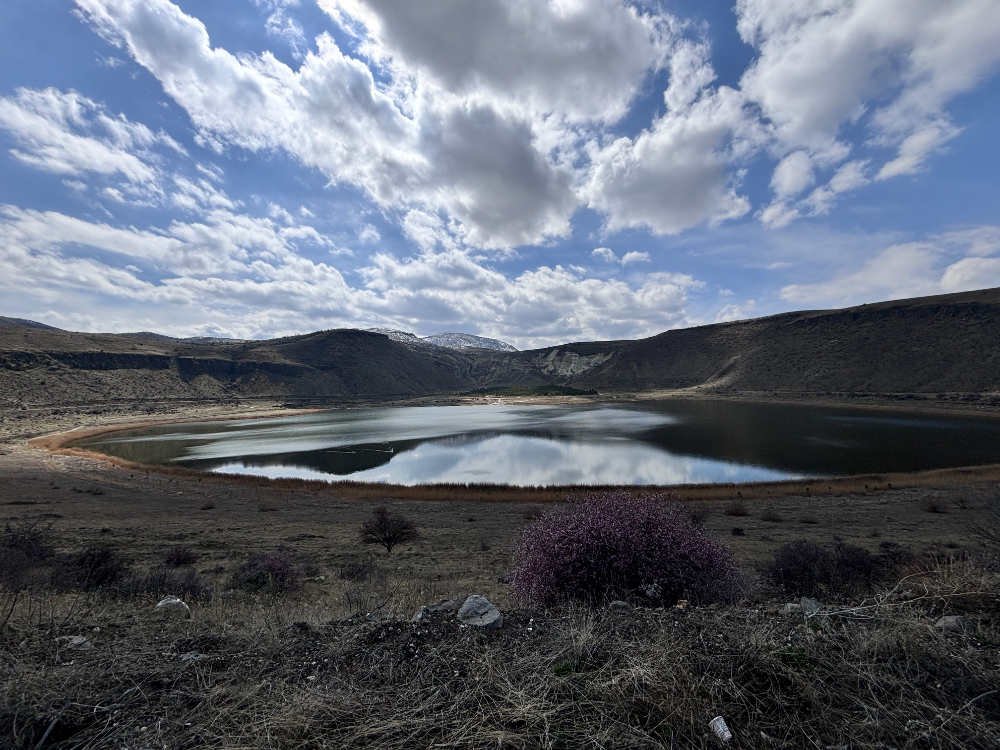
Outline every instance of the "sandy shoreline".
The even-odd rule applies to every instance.
[[[137,419],[138,415],[124,412],[106,423],[45,432],[47,420],[40,420],[43,434],[27,439],[28,446],[55,454],[91,459],[122,470],[136,470],[245,486],[299,487],[354,497],[388,493],[400,498],[444,500],[475,497],[485,500],[529,500],[535,502],[560,501],[570,494],[607,489],[603,487],[557,486],[542,488],[523,488],[500,485],[377,485],[377,491],[367,483],[347,481],[329,482],[321,480],[275,479],[235,474],[212,474],[184,468],[141,464],[71,446],[73,442],[108,433],[164,425],[270,418],[314,413],[326,410],[408,406],[478,404],[546,404],[613,403],[672,399],[770,403],[862,409],[909,414],[963,416],[1000,421],[1000,411],[957,406],[951,409],[940,405],[901,404],[886,400],[873,403],[845,403],[841,400],[818,398],[809,400],[758,395],[749,397],[719,396],[688,391],[659,391],[636,394],[607,394],[596,397],[561,396],[557,397],[518,396],[430,397],[382,402],[353,400],[324,408],[290,409],[273,404],[241,405],[244,409],[235,413],[231,404],[181,409],[179,413],[163,419]],[[814,496],[908,488],[937,488],[974,483],[1000,482],[1000,463],[996,464],[910,472],[874,473],[823,479],[799,479],[735,484],[647,485],[624,488],[632,492],[665,491],[687,499],[733,498],[769,498],[804,495]]]

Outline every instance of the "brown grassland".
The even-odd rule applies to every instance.
[[[803,539],[829,545],[835,538],[876,552],[894,543],[915,554],[896,578],[854,596],[832,591],[824,599],[833,609],[820,618],[780,613],[789,597],[761,582],[737,603],[669,608],[559,607],[545,610],[516,608],[503,582],[517,537],[540,512],[580,490],[441,487],[410,488],[237,478],[127,464],[62,447],[68,436],[29,439],[76,428],[97,429],[143,421],[261,415],[281,405],[262,401],[252,408],[227,403],[149,414],[128,410],[41,409],[0,422],[0,524],[36,524],[55,553],[23,584],[0,591],[0,748],[681,748],[718,747],[707,721],[722,714],[734,732],[734,748],[990,748],[1000,747],[1000,572],[989,536],[998,518],[1000,468],[745,486],[683,487],[672,490],[752,573],[785,542]],[[155,613],[156,589],[79,591],[46,583],[61,556],[96,548],[113,548],[136,573],[160,570],[172,548],[189,549],[195,562],[182,566],[214,593],[190,596],[191,620],[171,620]],[[281,594],[229,589],[232,573],[251,556],[280,550],[293,554],[305,572],[301,589]],[[504,610],[505,624],[497,631],[472,632],[446,614],[410,624],[419,605],[481,593]],[[357,528],[381,505],[415,520],[421,537],[387,553],[360,544]],[[964,615],[972,624],[965,632],[945,633],[933,628],[941,615]],[[83,636],[90,648],[71,648],[65,636]]]

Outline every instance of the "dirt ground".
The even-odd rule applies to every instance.
[[[427,602],[468,593],[482,593],[501,604],[506,601],[506,586],[497,580],[510,568],[513,545],[523,528],[552,501],[565,499],[570,493],[505,493],[502,501],[484,501],[467,492],[438,493],[435,500],[421,500],[405,489],[379,488],[360,493],[333,485],[245,482],[118,467],[94,458],[53,453],[27,444],[30,436],[78,427],[174,418],[193,419],[271,413],[277,405],[262,403],[252,407],[223,404],[194,408],[176,406],[173,413],[140,414],[126,409],[90,413],[64,410],[36,415],[29,430],[23,421],[0,437],[0,521],[39,518],[51,523],[57,547],[66,552],[104,545],[120,549],[136,566],[157,565],[175,544],[190,547],[198,557],[197,571],[220,580],[249,556],[287,547],[313,561],[318,572],[307,584],[306,595],[337,610],[358,608],[348,597],[340,572],[365,561],[391,574],[393,584],[383,592],[387,601],[366,603],[402,610]],[[700,492],[694,487],[676,491],[747,567],[755,567],[782,544],[799,538],[827,544],[838,538],[876,551],[882,543],[896,543],[917,552],[938,551],[943,555],[976,546],[976,529],[989,520],[985,511],[1000,499],[1000,480],[988,471],[976,475],[921,480],[869,482],[807,483],[755,491],[731,486]],[[386,553],[358,542],[358,526],[382,504],[415,520],[421,539]]]

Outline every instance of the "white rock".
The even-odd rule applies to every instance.
[[[958,615],[941,617],[935,624],[935,628],[943,632],[952,632],[959,633],[973,630],[974,626],[972,622],[964,616]]]
[[[813,616],[820,612],[823,608],[823,604],[815,599],[807,597],[801,597],[800,602],[802,612],[807,616]]]
[[[502,626],[503,617],[499,610],[486,598],[480,595],[473,595],[468,597],[457,613],[458,620],[465,625],[487,628],[498,628]]]
[[[156,606],[156,610],[176,618],[180,619],[191,618],[191,613],[187,604],[177,597],[173,596],[166,596]]]
[[[87,650],[91,650],[95,647],[87,638],[78,635],[76,636],[62,636],[55,639],[60,648],[66,649]]]

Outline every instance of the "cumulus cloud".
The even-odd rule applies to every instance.
[[[702,285],[687,275],[651,273],[636,284],[587,277],[582,270],[543,266],[509,278],[458,247],[429,249],[416,257],[401,259],[379,252],[359,272],[364,284],[352,287],[335,267],[307,259],[299,252],[301,244],[329,242],[310,227],[287,226],[270,218],[257,218],[220,209],[210,213],[207,221],[175,222],[163,229],[141,230],[85,221],[56,212],[38,212],[7,206],[0,211],[0,289],[45,300],[69,293],[89,296],[91,306],[103,300],[137,304],[147,311],[159,309],[161,318],[176,321],[177,315],[166,310],[181,310],[192,322],[167,324],[167,332],[192,334],[208,319],[234,337],[277,335],[320,327],[377,325],[426,331],[459,325],[464,329],[511,340],[522,347],[541,346],[573,339],[616,338],[648,335],[687,323],[685,308],[690,291]],[[111,256],[103,262],[90,257],[95,249]],[[133,328],[127,316],[120,325]]]
[[[809,305],[828,304],[848,305],[866,301],[903,298],[972,290],[1000,286],[1000,258],[995,257],[1000,251],[1000,226],[983,226],[937,235],[923,241],[895,244],[885,248],[858,268],[815,283],[787,285],[781,291],[781,298],[792,303]]]
[[[594,248],[592,252],[592,256],[600,258],[608,262],[617,263],[619,262],[618,256],[609,248],[605,247]]]
[[[758,50],[758,57],[741,78],[741,92],[758,107],[772,130],[771,150],[781,155],[804,153],[821,166],[834,166],[849,156],[852,147],[842,138],[844,125],[860,122],[871,132],[870,145],[894,149],[897,155],[878,168],[877,180],[921,171],[928,156],[960,132],[951,122],[944,107],[958,94],[969,90],[995,69],[1000,56],[1000,5],[990,0],[956,0],[947,3],[900,0],[826,0],[814,4],[797,0],[737,0],[739,35]],[[788,183],[790,164],[783,159],[774,174],[775,204],[760,214],[763,222],[781,226],[800,212],[786,204],[795,182]],[[832,187],[812,195],[807,213],[828,211],[833,195],[840,191]]]
[[[745,117],[742,98],[732,89],[723,87],[715,91],[705,92],[696,100],[677,110],[668,110],[652,127],[633,139],[623,137],[593,152],[589,179],[583,191],[590,206],[607,217],[607,228],[612,231],[633,227],[646,227],[659,234],[673,234],[705,222],[715,223],[740,217],[750,210],[749,200],[737,194],[729,163],[732,156],[729,139],[739,134],[739,147],[752,138],[752,123]]]
[[[620,259],[611,249],[604,247],[600,247],[592,250],[592,256],[600,258],[606,261],[624,266],[641,262],[650,262],[650,256],[648,252],[636,251],[632,251],[626,252]]]
[[[0,125],[12,134],[19,146],[10,152],[18,160],[33,167],[52,173],[79,176],[89,173],[104,175],[119,175],[137,187],[155,184],[158,180],[157,163],[160,159],[152,150],[159,145],[182,153],[184,148],[163,132],[154,132],[145,126],[111,114],[95,102],[73,91],[62,92],[53,88],[38,90],[18,88],[13,96],[0,97]]]
[[[626,111],[646,75],[664,63],[670,47],[672,19],[617,0],[575,0],[569,3],[545,0],[426,0],[417,4],[406,0],[319,0],[320,6],[337,21],[361,23],[368,35],[363,51],[394,70],[401,79],[415,77],[443,90],[478,100],[497,100],[536,112],[555,113],[576,120],[618,121]]]
[[[650,262],[650,258],[649,253],[638,251],[629,251],[622,257],[621,262],[622,266],[640,262]]]
[[[318,52],[308,54],[297,72],[269,55],[238,57],[222,49],[212,47],[204,25],[165,0],[77,0],[94,24],[121,39],[135,59],[159,79],[167,92],[188,112],[206,143],[221,148],[232,145],[252,150],[283,149],[308,166],[320,169],[334,181],[358,185],[381,206],[446,212],[457,219],[464,240],[485,247],[507,247],[564,235],[575,204],[571,170],[556,163],[538,148],[538,135],[531,121],[515,113],[465,99],[447,101],[420,92],[400,103],[379,88],[366,64],[345,55],[328,34],[317,38]]]
[[[771,186],[778,197],[782,199],[797,195],[815,182],[812,161],[807,152],[799,150],[792,153],[787,156],[779,163],[774,172],[771,181]]]

